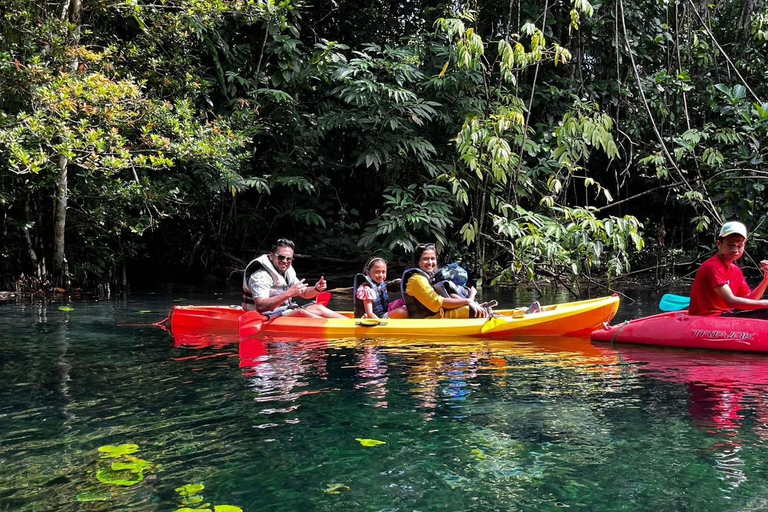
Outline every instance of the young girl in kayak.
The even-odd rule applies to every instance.
[[[473,286],[469,288],[469,296],[465,298],[455,295],[444,297],[437,293],[433,286],[433,276],[438,267],[436,248],[434,244],[420,244],[414,252],[414,262],[416,266],[404,272],[401,283],[401,290],[409,318],[469,318],[486,317],[490,314],[487,309],[482,307],[474,300],[477,292]]]
[[[387,274],[387,263],[383,258],[377,257],[373,257],[366,264],[364,268],[364,273],[355,275],[353,286],[355,295],[354,302],[355,316],[366,318],[388,318],[388,313],[389,301],[386,282]]]

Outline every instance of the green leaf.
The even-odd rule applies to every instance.
[[[109,458],[116,458],[134,453],[138,451],[139,446],[135,444],[123,444],[118,446],[112,445],[107,445],[99,447],[98,451],[102,453],[104,457]]]
[[[386,444],[386,442],[381,441],[372,439],[362,438],[355,438],[356,441],[360,442],[361,445],[365,447],[373,447]]]
[[[189,496],[193,495],[198,494],[205,489],[204,484],[200,483],[198,484],[187,484],[181,487],[176,488],[174,491],[183,496]]]
[[[103,468],[98,470],[96,476],[99,481],[107,485],[128,486],[132,486],[142,482],[144,478],[143,473],[136,473],[121,471],[114,471],[110,469]]]

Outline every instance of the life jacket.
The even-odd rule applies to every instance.
[[[386,282],[378,284],[373,281],[369,275],[358,273],[354,278],[353,285],[354,307],[354,313],[355,317],[361,317],[365,314],[364,301],[357,297],[358,287],[364,283],[359,282],[361,278],[365,280],[370,287],[376,292],[376,297],[372,305],[374,314],[381,318],[388,313],[389,300],[387,292],[387,286]]]
[[[419,268],[412,268],[404,271],[401,281],[401,292],[402,298],[405,303],[408,313],[408,318],[426,318],[435,315],[436,313],[425,306],[416,298],[406,293],[407,283],[410,278],[417,273],[422,275],[427,278],[430,284],[434,286],[432,279],[428,274]]]
[[[244,271],[243,282],[243,287],[242,306],[244,310],[249,311],[256,310],[254,302],[254,298],[248,282],[251,275],[258,271],[263,270],[269,274],[273,281],[270,291],[270,296],[276,295],[288,289],[292,284],[298,280],[295,271],[292,266],[287,269],[284,276],[277,272],[269,259],[267,253],[253,260],[247,265]],[[283,305],[292,303],[292,300],[288,300]]]

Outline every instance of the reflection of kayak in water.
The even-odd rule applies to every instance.
[[[748,352],[768,352],[768,320],[733,316],[690,316],[686,311],[666,313],[645,317],[596,330],[591,335],[592,341],[638,344],[685,348]]]
[[[217,332],[188,332],[182,331],[178,333],[173,333],[173,344],[175,348],[187,348],[192,349],[215,348],[238,343],[240,338],[237,335],[230,332],[223,333]]]
[[[768,390],[768,357],[756,354],[722,353],[624,345],[615,348],[618,358],[625,362],[637,364],[642,374],[658,380],[682,383],[701,383],[710,388],[719,388],[736,389],[744,391],[757,390]]]
[[[711,432],[723,432],[733,436],[741,428],[746,415],[754,416],[757,420],[754,427],[757,434],[768,440],[768,403],[765,398],[768,394],[768,357],[757,354],[729,353],[718,353],[677,349],[624,345],[615,348],[615,353],[622,362],[632,364],[643,377],[685,385],[688,392],[688,411],[699,427]]]
[[[259,330],[262,334],[307,336],[346,337],[414,336],[474,336],[491,337],[511,334],[527,336],[585,335],[614,317],[619,305],[619,296],[612,296],[589,300],[543,306],[540,312],[526,314],[523,310],[499,310],[494,318],[460,319],[394,319],[370,320],[354,318],[351,312],[341,312],[349,317],[342,319],[318,319],[302,317],[277,317],[267,322],[257,313],[249,312],[244,314],[241,308],[232,306],[176,306],[172,308],[167,319],[159,324],[169,327],[173,334],[207,331],[237,332],[241,317],[251,315],[243,320],[254,319],[251,323],[244,321],[246,329],[241,338],[249,337],[255,331],[248,326],[259,321]]]
[[[283,356],[290,354],[294,356],[316,358],[330,350],[351,349],[361,352],[374,347],[378,353],[405,357],[420,364],[430,364],[448,360],[464,360],[472,358],[483,362],[482,366],[494,371],[503,371],[507,369],[518,369],[521,360],[545,367],[570,368],[592,372],[598,371],[613,372],[617,359],[615,353],[592,345],[587,338],[564,337],[526,338],[513,341],[480,339],[475,337],[454,337],[446,339],[414,338],[384,338],[376,339],[308,337],[300,339],[294,336],[262,336],[240,340],[240,367],[257,366],[277,353]]]

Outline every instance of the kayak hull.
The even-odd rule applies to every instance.
[[[689,315],[685,310],[654,315],[599,329],[591,333],[591,341],[602,342],[625,343],[670,347],[762,353],[768,353],[768,321],[754,318],[740,318],[736,316],[699,316]]]
[[[527,314],[522,310],[511,310],[501,311],[499,317],[471,319],[391,319],[373,320],[356,318],[332,319],[322,319],[299,317],[278,317],[265,322],[262,315],[252,312],[245,313],[240,321],[240,338],[244,339],[260,333],[264,335],[338,338],[347,337],[365,338],[378,337],[450,337],[457,336],[480,337],[531,336],[586,336],[594,329],[613,318],[619,307],[619,296],[613,296],[583,301],[543,306],[540,312]]]

